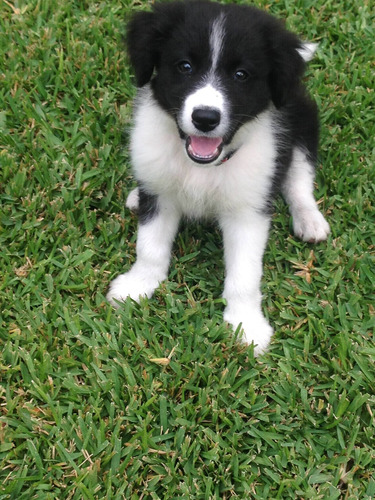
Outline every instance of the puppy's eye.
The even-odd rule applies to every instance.
[[[244,70],[242,69],[238,69],[234,74],[234,79],[238,81],[244,81],[248,79],[249,78],[249,74]]]
[[[177,67],[178,71],[182,74],[188,75],[192,74],[193,70],[191,63],[188,61],[183,60],[178,63],[177,62]]]

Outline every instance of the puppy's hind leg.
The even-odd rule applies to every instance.
[[[293,220],[293,226],[294,234],[305,242],[317,242],[326,240],[330,230],[329,225],[319,210],[313,194],[314,184],[314,168],[304,151],[298,148],[294,148],[292,163],[282,187],[282,193],[289,207]]]

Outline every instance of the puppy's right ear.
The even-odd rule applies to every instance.
[[[137,12],[132,18],[128,25],[127,30],[126,41],[131,63],[134,68],[137,85],[141,87],[150,81],[154,68],[157,63],[158,52],[156,45],[156,38],[157,34],[155,24],[155,14],[152,12]]]

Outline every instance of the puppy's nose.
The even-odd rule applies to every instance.
[[[209,132],[215,129],[219,125],[221,117],[220,113],[217,109],[207,108],[195,108],[192,113],[192,121],[195,127],[199,130],[203,132]]]

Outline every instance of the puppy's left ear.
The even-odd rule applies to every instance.
[[[304,45],[295,35],[289,32],[280,25],[269,33],[269,49],[271,69],[269,76],[269,86],[273,103],[278,108],[286,104],[290,96],[292,96],[300,85],[300,81],[306,66],[305,62],[311,58],[314,52],[309,44]]]

